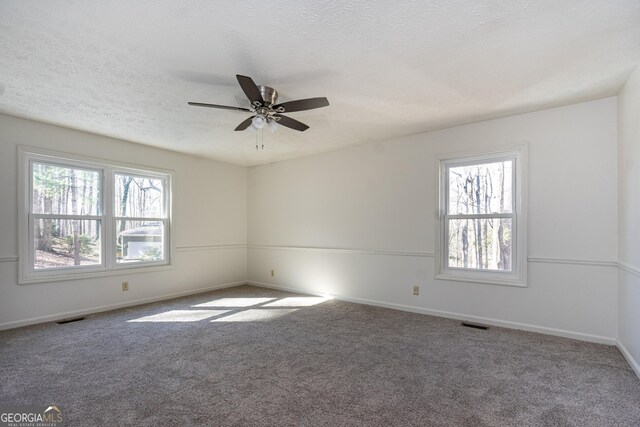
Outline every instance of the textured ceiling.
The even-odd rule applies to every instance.
[[[640,58],[640,0],[549,0],[346,1],[342,0],[196,1],[0,0],[0,112],[244,165],[259,164],[457,124],[603,97],[616,94]],[[281,127],[276,133],[264,132],[265,150],[255,151],[256,131],[232,132],[247,113],[186,106],[189,101],[245,106],[247,102],[235,79],[237,73],[252,76],[257,83],[273,86],[280,92],[280,101],[319,96],[329,97],[331,107],[290,115],[312,126],[304,134]]]

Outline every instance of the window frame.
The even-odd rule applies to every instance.
[[[18,186],[18,243],[19,249],[18,284],[38,283],[80,279],[114,275],[147,272],[173,268],[174,247],[173,242],[172,191],[173,171],[145,166],[129,164],[24,146],[18,146],[19,167]],[[164,185],[163,203],[164,217],[158,220],[164,221],[165,228],[163,245],[164,261],[144,261],[132,263],[118,263],[116,255],[116,219],[114,215],[115,173],[163,179]],[[35,251],[33,233],[34,220],[42,218],[65,219],[96,220],[101,221],[101,263],[96,265],[74,266],[35,270]],[[100,215],[37,214],[33,212],[33,171],[32,167],[33,163],[51,164],[56,166],[95,171],[99,172],[101,181],[99,206]],[[134,218],[139,221],[144,219]]]
[[[527,182],[528,144],[518,144],[506,146],[436,155],[437,160],[438,204],[435,259],[436,263],[435,274],[436,279],[522,287],[527,287]],[[487,270],[474,268],[448,267],[449,219],[474,219],[476,218],[512,218],[512,271]],[[512,201],[512,212],[505,214],[459,214],[453,215],[448,212],[449,192],[449,182],[448,177],[449,169],[455,167],[500,162],[506,160],[513,160],[512,185],[513,192]]]

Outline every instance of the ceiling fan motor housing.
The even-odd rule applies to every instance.
[[[276,102],[278,96],[278,92],[274,89],[270,87],[260,85],[258,87],[264,101],[266,105],[274,105]]]

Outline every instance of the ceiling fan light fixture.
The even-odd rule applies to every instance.
[[[261,129],[264,127],[266,120],[264,116],[260,114],[258,114],[252,119],[252,123],[253,127],[257,129]]]
[[[275,119],[271,118],[267,121],[268,126],[273,134],[278,128],[279,127],[277,122]]]

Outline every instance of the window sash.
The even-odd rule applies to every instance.
[[[516,259],[517,251],[517,232],[513,232],[511,236],[511,251],[512,264],[510,270],[506,270],[466,267],[453,267],[449,265],[450,249],[448,244],[450,237],[450,220],[461,219],[467,219],[471,220],[476,219],[511,219],[512,221],[511,230],[517,230],[517,214],[512,214],[486,215],[482,214],[480,215],[445,215],[444,218],[445,239],[444,250],[444,270],[466,271],[483,272],[496,273],[506,275],[512,275],[517,267],[518,266],[512,262]]]
[[[122,169],[123,168],[113,168],[111,171],[111,184],[112,190],[109,196],[111,201],[107,204],[112,207],[113,217],[120,219],[130,219],[132,220],[146,218],[148,217],[117,216],[116,213],[115,197],[116,191],[116,175],[130,176],[136,178],[149,179],[147,178],[160,179],[162,182],[163,189],[162,194],[162,217],[157,217],[158,220],[167,219],[170,211],[169,182],[169,177],[165,174],[149,171],[147,174],[146,171]]]
[[[90,165],[82,161],[74,162],[76,161],[59,158],[38,158],[38,156],[34,156],[29,159],[28,174],[28,188],[25,190],[28,191],[28,214],[33,215],[49,215],[47,214],[37,214],[33,212],[34,203],[33,196],[34,184],[33,180],[34,164],[40,164],[89,172],[95,172],[99,173],[100,184],[99,189],[99,195],[98,210],[102,216],[105,212],[105,201],[104,197],[106,185],[105,184],[105,178],[106,176],[104,167],[97,167],[97,165]]]
[[[133,266],[139,266],[160,265],[167,264],[169,261],[170,242],[168,236],[170,235],[169,230],[170,225],[168,219],[162,218],[141,218],[137,217],[133,218],[129,217],[114,217],[112,223],[113,230],[117,230],[117,221],[121,220],[130,221],[145,221],[162,222],[164,231],[163,236],[163,259],[156,261],[147,261],[123,262],[118,263],[117,256],[117,233],[113,235],[115,238],[113,242],[113,269],[131,268]]]
[[[510,156],[505,156],[487,157],[482,159],[455,161],[447,162],[445,167],[444,186],[444,215],[449,215],[450,205],[450,190],[449,186],[450,180],[450,169],[460,167],[471,166],[510,161],[512,162],[511,181],[512,196],[511,199],[511,213],[469,214],[460,214],[452,215],[452,217],[458,215],[472,215],[475,217],[482,215],[496,215],[515,214],[517,211],[517,189],[516,185],[517,169],[517,156],[508,155]]]
[[[41,269],[35,269],[36,256],[35,239],[34,231],[35,229],[35,221],[39,219],[52,219],[75,220],[96,220],[101,222],[102,226],[105,224],[104,217],[97,216],[63,215],[59,216],[47,214],[30,214],[28,221],[28,231],[27,235],[29,240],[28,244],[29,250],[29,261],[28,270],[30,274],[39,275],[53,275],[72,272],[77,270],[82,272],[95,271],[102,271],[106,269],[107,265],[107,257],[105,251],[105,234],[103,231],[100,239],[101,253],[101,264],[56,267]]]

